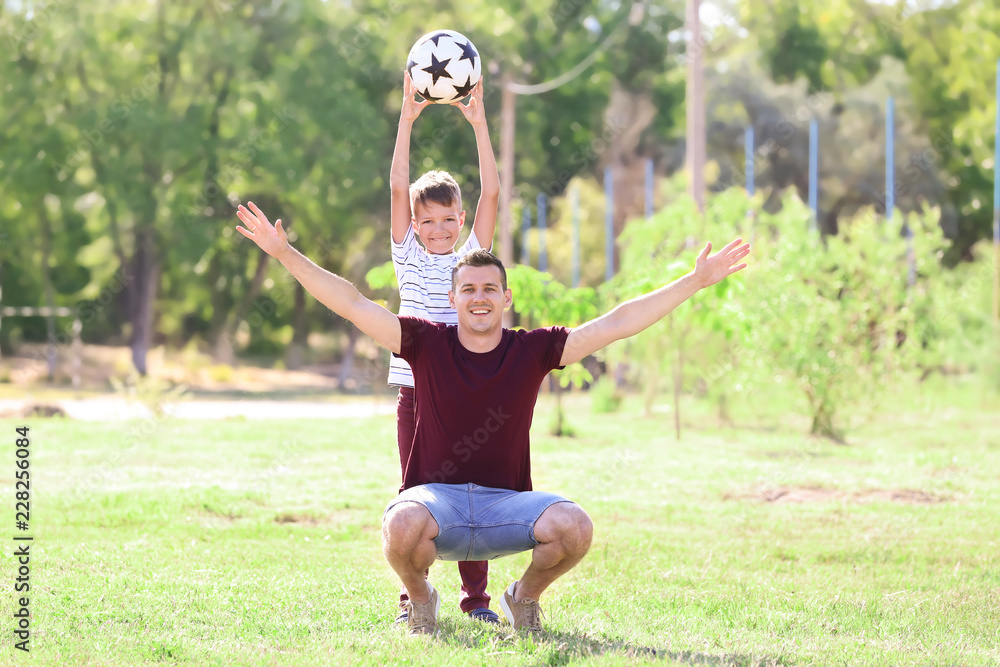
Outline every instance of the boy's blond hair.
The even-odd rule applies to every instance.
[[[450,206],[456,203],[460,209],[462,200],[460,188],[454,178],[447,172],[440,170],[434,170],[424,174],[410,186],[409,191],[411,206],[414,216],[416,203],[425,205],[429,202],[433,202],[443,206]]]

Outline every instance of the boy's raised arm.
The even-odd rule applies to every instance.
[[[726,277],[747,267],[747,263],[735,264],[750,253],[750,245],[737,238],[710,258],[711,243],[708,243],[696,260],[696,266],[693,271],[665,286],[646,294],[620,304],[606,314],[575,328],[570,332],[559,365],[576,362],[618,340],[635,335],[657,322],[701,289],[716,284]]]
[[[320,267],[290,246],[280,219],[272,226],[262,211],[250,201],[249,208],[239,205],[237,215],[247,228],[236,226],[239,232],[252,240],[263,250],[282,263],[285,267],[311,295],[334,312],[355,324],[360,330],[394,353],[399,353],[401,346],[401,326],[397,316],[366,298],[348,281]]]
[[[477,144],[481,182],[481,195],[477,208],[472,230],[482,248],[489,250],[492,246],[495,231],[500,190],[500,183],[497,165],[489,134],[483,100],[483,77],[473,89],[468,106],[458,101],[451,103],[461,109],[463,114],[474,128]]]
[[[412,217],[409,193],[409,159],[412,124],[429,101],[416,102],[413,86],[408,71],[404,75],[404,95],[390,173],[391,203],[391,232],[393,241],[398,244],[403,242]]]

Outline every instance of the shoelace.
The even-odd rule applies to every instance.
[[[411,627],[415,629],[423,629],[433,625],[435,621],[433,599],[425,604],[411,603],[412,608],[410,616],[412,619]]]
[[[540,628],[541,622],[541,617],[544,615],[540,605],[536,600],[529,598],[524,598],[517,604],[524,605],[525,619],[529,628],[536,629]]]

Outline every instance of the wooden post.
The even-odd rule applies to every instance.
[[[81,377],[82,355],[83,350],[81,338],[82,326],[81,320],[78,317],[73,320],[72,329],[73,334],[72,349],[73,358],[72,367],[72,385],[74,389],[79,390],[81,385]]]
[[[688,73],[686,88],[686,144],[685,164],[689,179],[688,192],[695,199],[699,212],[704,213],[705,197],[704,171],[706,154],[704,91],[702,58],[704,46],[701,36],[699,10],[701,0],[686,0],[686,23],[685,28],[688,35],[686,50]]]
[[[499,206],[500,211],[500,259],[507,268],[513,265],[513,244],[511,210],[514,182],[514,151],[516,126],[515,119],[515,94],[511,88],[511,78],[509,72],[504,72],[502,79],[501,118],[501,159],[500,166],[501,186]],[[503,327],[511,327],[512,317],[510,310],[504,312]]]

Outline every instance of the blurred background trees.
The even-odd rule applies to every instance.
[[[144,373],[150,346],[197,346],[228,364],[238,353],[296,366],[309,359],[309,332],[345,333],[345,359],[354,354],[355,329],[306,298],[282,270],[234,233],[234,205],[251,200],[286,223],[297,247],[320,264],[357,282],[388,258],[388,171],[399,108],[404,57],[415,39],[435,26],[454,28],[473,38],[486,63],[486,104],[498,156],[501,73],[524,85],[551,81],[599,49],[592,66],[552,91],[517,98],[514,257],[519,257],[521,212],[544,193],[549,199],[550,273],[569,284],[570,231],[568,187],[579,187],[584,244],[582,285],[598,287],[603,280],[603,170],[611,167],[616,182],[615,229],[619,234],[643,212],[643,160],[653,158],[655,168],[662,235],[698,235],[699,225],[682,221],[683,188],[667,180],[683,169],[685,60],[697,47],[705,62],[708,152],[706,179],[711,193],[743,187],[743,128],[755,127],[757,206],[771,216],[788,207],[787,189],[806,197],[809,119],[820,119],[819,225],[824,236],[838,235],[859,216],[884,212],[884,107],[889,93],[897,99],[897,206],[906,213],[933,207],[943,238],[932,259],[947,270],[974,257],[976,242],[990,236],[995,59],[1000,50],[1000,7],[970,0],[940,3],[776,0],[765,5],[739,0],[702,2],[702,34],[685,39],[683,1],[610,3],[593,0],[475,3],[446,0],[419,9],[390,0],[126,1],[114,3],[8,0],[0,3],[0,32],[6,41],[0,60],[0,256],[4,305],[64,305],[80,309],[86,342],[130,345],[135,368]],[[467,210],[474,210],[479,184],[474,136],[454,108],[428,108],[414,128],[410,175],[437,167],[451,171],[462,185]],[[21,341],[45,341],[51,334],[44,319],[8,318],[0,331],[0,348],[6,355]],[[872,227],[884,239],[896,234],[877,217]],[[807,213],[798,208],[779,219],[791,226]],[[537,257],[537,236],[530,237],[531,257]]]

